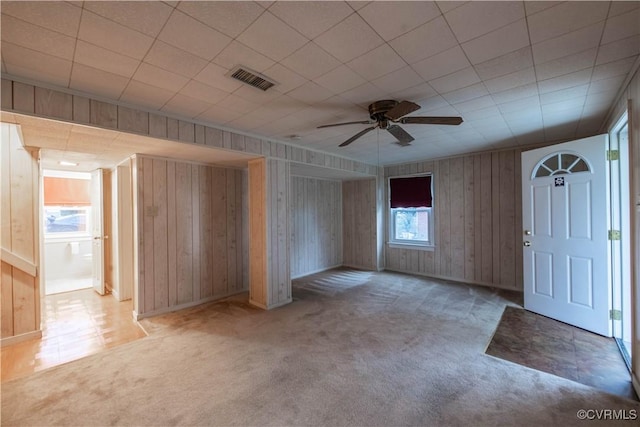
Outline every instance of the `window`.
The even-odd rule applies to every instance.
[[[390,178],[389,182],[390,202],[390,243],[395,244],[419,246],[433,246],[433,237],[432,184],[431,175],[410,177]]]
[[[575,154],[569,153],[554,153],[541,161],[534,170],[533,176],[537,178],[565,174],[570,174],[582,172],[587,172],[590,170],[586,161]]]
[[[71,235],[86,235],[91,232],[90,221],[91,217],[90,192],[90,175],[77,173],[73,174],[61,172],[55,173],[50,171],[46,171],[43,181],[44,191],[44,227],[45,235],[50,237],[57,236],[61,237]]]

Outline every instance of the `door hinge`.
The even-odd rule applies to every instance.
[[[608,233],[608,240],[620,240],[621,238],[621,232],[618,230],[609,230]]]
[[[607,150],[606,155],[608,161],[612,161],[619,160],[619,156],[620,156],[619,150]]]
[[[622,315],[621,310],[612,309],[609,313],[609,316],[611,320],[620,320],[622,319]]]

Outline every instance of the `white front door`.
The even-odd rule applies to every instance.
[[[607,164],[606,155],[608,135],[600,135],[584,139],[528,151],[522,153],[524,300],[526,309],[605,336],[611,336],[611,324],[609,317],[611,294],[609,285],[608,206]]]
[[[92,172],[91,177],[91,185],[92,239],[93,285],[94,290],[101,295],[105,295],[104,271],[103,218],[103,206],[102,202],[103,182],[103,177],[102,170],[99,169]]]

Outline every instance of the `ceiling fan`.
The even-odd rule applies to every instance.
[[[450,125],[460,125],[464,120],[460,117],[433,117],[419,116],[403,117],[421,108],[419,105],[409,101],[381,100],[373,103],[369,105],[370,120],[331,124],[319,126],[317,128],[323,128],[355,124],[372,124],[374,125],[359,132],[339,145],[341,147],[347,146],[357,139],[374,129],[378,128],[386,130],[394,136],[397,140],[399,145],[404,146],[409,145],[414,138],[402,128],[394,123],[411,124],[427,124]]]

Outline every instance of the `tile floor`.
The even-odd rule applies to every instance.
[[[60,293],[92,288],[93,280],[92,275],[87,277],[70,279],[64,279],[46,280],[45,285],[45,291],[46,295],[51,295]]]
[[[132,313],[133,308],[132,301],[119,302],[110,295],[100,296],[91,289],[76,291],[45,296],[42,300],[43,323],[42,328],[42,338],[7,346],[1,349],[1,382],[25,376],[32,373],[81,358],[146,336],[142,328],[133,320]]]
[[[629,372],[614,339],[604,337],[564,323],[519,308],[507,307],[485,354],[487,354],[591,386],[611,393],[638,400],[631,383]]]

